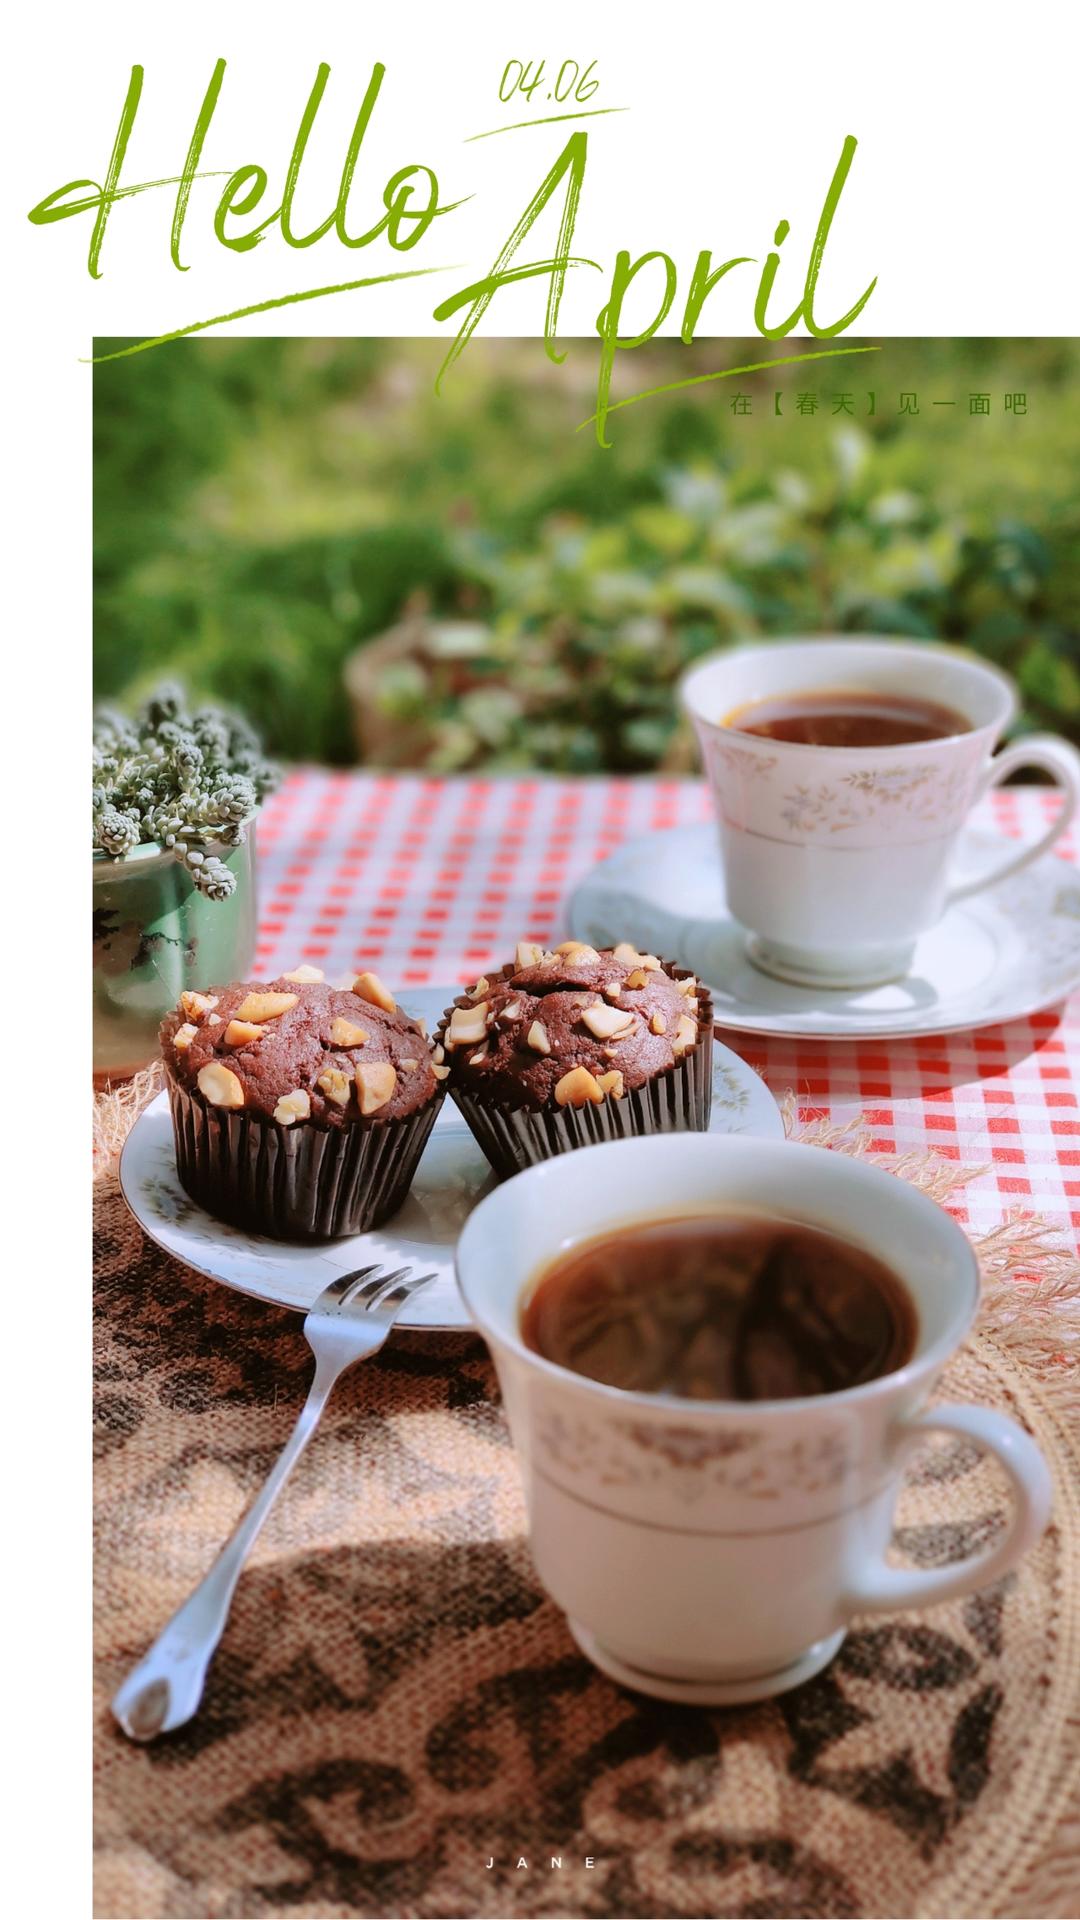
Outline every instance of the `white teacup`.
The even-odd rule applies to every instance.
[[[821,1149],[747,1138],[681,1134],[619,1141],[555,1157],[511,1179],[482,1200],[466,1224],[457,1249],[457,1277],[468,1309],[492,1351],[523,1473],[535,1567],[587,1655],[614,1677],[662,1697],[716,1703],[766,1697],[806,1679],[833,1658],[853,1614],[933,1605],[980,1588],[1002,1576],[1036,1540],[1047,1522],[1051,1498],[1049,1472],[1034,1442],[1010,1418],[981,1406],[927,1406],[938,1375],[971,1327],[980,1288],[974,1253],[962,1230],[934,1201],[886,1172]],[[649,1218],[738,1210],[812,1223],[880,1254],[904,1281],[916,1305],[919,1327],[914,1355],[901,1369],[842,1392],[771,1402],[700,1402],[618,1390],[554,1365],[523,1344],[519,1328],[521,1295],[537,1272],[569,1245],[643,1218],[651,1195],[662,1196]],[[1015,1512],[1001,1540],[957,1564],[926,1572],[893,1567],[885,1558],[905,1462],[933,1431],[960,1435],[996,1456],[1011,1483]]]
[[[719,819],[727,898],[732,912],[749,932],[748,954],[761,969],[797,983],[830,987],[868,986],[901,976],[909,967],[917,937],[939,920],[949,904],[1016,871],[1045,852],[1066,829],[1080,803],[1080,754],[1055,735],[1032,736],[993,755],[996,744],[1016,709],[1015,689],[1008,677],[962,650],[939,645],[828,637],[748,646],[708,657],[684,677],[680,694],[697,732]],[[963,714],[969,730],[940,739],[875,749],[812,746],[755,736],[723,723],[733,712],[767,696],[842,688],[920,697]],[[972,879],[952,872],[956,844],[974,803],[1019,767],[1043,768],[1066,792],[1065,804],[1048,832]]]

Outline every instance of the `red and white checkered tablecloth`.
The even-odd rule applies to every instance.
[[[469,982],[508,956],[520,937],[550,943],[567,936],[566,902],[583,873],[632,835],[707,820],[711,806],[703,782],[671,779],[437,778],[302,769],[293,772],[265,807],[260,823],[261,918],[256,968],[266,978],[304,960],[321,965],[330,977],[361,966],[376,967],[392,986]],[[724,1040],[761,1071],[777,1098],[793,1090],[803,1119],[865,1117],[882,1154],[929,1148],[945,1158],[990,1167],[950,1207],[975,1230],[989,1229],[1011,1208],[1044,1215],[1075,1239],[1080,1228],[1080,994],[1060,1008],[1001,1026],[936,1038],[836,1043],[723,1035]],[[1022,788],[998,792],[987,804],[1001,833],[1031,837],[1058,802],[1048,789]],[[1076,829],[1061,850],[1080,863]]]

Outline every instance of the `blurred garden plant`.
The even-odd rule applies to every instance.
[[[714,396],[645,405],[622,416],[613,450],[601,453],[572,432],[583,405],[570,368],[545,369],[531,342],[474,343],[437,401],[430,392],[439,343],[250,341],[172,347],[96,370],[96,670],[102,691],[142,690],[166,666],[203,692],[242,703],[281,756],[347,762],[358,735],[370,763],[432,768],[635,772],[694,764],[673,700],[676,679],[701,653],[746,639],[815,631],[872,632],[966,643],[1018,677],[1025,726],[1080,734],[1080,352],[1065,342],[887,343],[881,378],[944,390],[1027,380],[1033,388],[1032,418],[883,420],[772,418],[773,376],[758,382],[753,419],[735,423]],[[658,349],[657,373],[694,371],[696,349]],[[340,676],[359,647],[361,667],[348,680],[362,707],[355,732]]]
[[[551,517],[524,551],[471,533],[456,541],[463,577],[484,581],[492,614],[487,625],[416,624],[414,649],[377,667],[378,641],[372,647],[375,707],[390,729],[409,727],[409,757],[435,769],[544,767],[574,772],[630,772],[693,765],[693,753],[672,696],[676,680],[694,659],[722,645],[774,633],[873,632],[919,638],[956,637],[1016,671],[1031,708],[1073,728],[1080,719],[1080,672],[1071,638],[1040,606],[1050,560],[1045,544],[1031,530],[1004,522],[985,534],[969,531],[909,491],[876,491],[863,479],[872,463],[870,442],[852,430],[834,437],[835,473],[815,486],[790,469],[744,497],[712,468],[674,467],[659,474],[657,500],[631,509],[617,524],[595,526],[568,516]],[[377,723],[365,729],[378,758]]]

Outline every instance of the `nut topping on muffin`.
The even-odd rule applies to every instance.
[[[377,1111],[386,1105],[393,1096],[397,1083],[396,1069],[388,1062],[373,1062],[359,1064],[356,1069],[355,1082],[361,1112],[366,1115]]]
[[[294,993],[269,991],[263,992],[256,991],[247,994],[234,1012],[234,1017],[241,1021],[263,1022],[279,1018],[298,1003],[298,995]]]
[[[354,978],[351,991],[361,999],[389,1013],[396,1012],[396,1001],[376,974],[372,972],[362,972]]]
[[[183,991],[180,996],[180,1004],[189,1021],[200,1022],[206,1014],[217,1006],[218,1000],[216,996],[209,996],[193,991]]]
[[[603,1102],[605,1096],[603,1090],[591,1072],[582,1065],[573,1068],[558,1081],[554,1090],[555,1100],[559,1106],[582,1106],[589,1101],[599,1104]]]
[[[242,1108],[245,1103],[244,1087],[234,1072],[217,1061],[211,1061],[199,1069],[196,1079],[199,1090],[212,1106],[229,1108]]]
[[[685,1014],[679,1019],[672,1045],[673,1050],[677,1055],[683,1053],[692,1043],[696,1041],[698,1030],[697,1022]]]
[[[352,1082],[348,1074],[335,1066],[325,1070],[318,1078],[316,1084],[326,1097],[342,1108],[347,1105],[351,1095]]]
[[[335,1046],[346,1048],[363,1046],[368,1038],[368,1031],[358,1024],[339,1016],[332,1020],[330,1028],[330,1039]]]
[[[269,984],[236,983],[196,998],[218,1008],[222,1023],[213,1028],[205,1016],[197,1021],[174,1012],[162,1026],[162,1041],[172,1077],[185,1089],[199,1088],[209,1104],[240,1108],[293,1129],[299,1120],[334,1130],[411,1115],[441,1091],[429,1045],[417,1026],[376,981],[390,1008],[319,981],[288,980],[284,975]],[[356,1067],[360,1058],[374,1071],[363,1094]],[[293,1097],[302,1093],[309,1104],[302,1114]],[[358,1098],[351,1097],[355,1077]],[[199,1078],[208,1072],[208,1086]]]
[[[223,1037],[226,1046],[236,1047],[248,1044],[261,1038],[265,1030],[264,1025],[238,1019],[231,1019],[227,1025]]]
[[[486,1029],[485,1023],[488,1010],[488,1001],[482,1000],[472,1006],[455,1008],[446,1033],[446,1046],[451,1049],[476,1043],[484,1038]]]
[[[632,1030],[635,1023],[634,1014],[620,1010],[614,1006],[586,1007],[581,1016],[581,1021],[596,1038],[603,1040],[611,1040]]]

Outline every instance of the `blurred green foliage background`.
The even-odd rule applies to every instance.
[[[474,341],[435,396],[443,342],[218,339],[169,345],[94,369],[95,674],[100,695],[137,697],[165,672],[245,710],[278,756],[345,763],[363,754],[382,765],[629,771],[694,764],[671,691],[690,659],[740,638],[831,630],[962,640],[1015,673],[1023,695],[1021,727],[1048,726],[1080,738],[1080,346],[1066,341],[883,342],[880,354],[788,368],[646,400],[611,416],[607,452],[579,424],[593,412],[597,344],[571,342],[565,365],[552,366],[537,341]],[[624,356],[614,397],[797,347],[751,342],[662,343]],[[356,720],[342,683],[344,660],[364,644]],[[1005,412],[1005,393],[1025,394],[1027,413]],[[918,415],[899,413],[901,392],[918,394]],[[973,392],[990,395],[989,414],[969,413]]]

